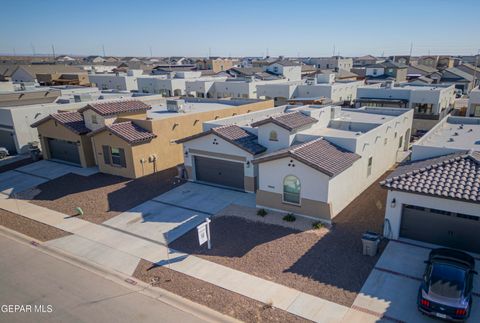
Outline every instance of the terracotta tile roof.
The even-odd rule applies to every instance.
[[[143,102],[138,100],[132,99],[122,99],[118,100],[102,100],[90,103],[85,107],[79,110],[80,113],[88,109],[92,109],[93,110],[100,115],[105,116],[111,116],[116,115],[120,113],[146,111],[150,109],[151,107]]]
[[[388,189],[402,191],[410,193],[430,195],[437,197],[461,200],[471,202],[480,203],[480,152],[462,152],[411,163],[405,165],[400,167],[385,180],[379,184]]]
[[[114,124],[103,127],[91,133],[90,136],[92,136],[98,133],[105,131],[109,131],[115,135],[126,141],[131,144],[136,144],[140,143],[147,142],[158,136],[150,132],[135,124],[131,121],[126,121],[124,122],[114,123]]]
[[[225,125],[227,126],[216,127],[204,132],[193,135],[176,141],[176,143],[182,143],[211,134],[214,134],[238,147],[254,155],[264,152],[267,148],[259,144],[257,136],[247,131],[236,125]]]
[[[57,122],[61,124],[73,132],[80,135],[85,134],[90,132],[91,130],[86,127],[82,114],[78,112],[64,112],[52,114],[36,122],[30,126],[34,128],[47,121],[53,119]]]
[[[291,112],[282,114],[265,119],[252,123],[251,127],[257,127],[269,123],[273,123],[289,131],[292,131],[303,127],[317,122],[317,119],[311,117],[306,115],[301,112],[297,111],[298,112]]]
[[[254,160],[254,163],[262,163],[268,161],[286,157],[291,157],[331,177],[333,177],[341,173],[350,167],[357,160],[361,158],[358,154],[350,152],[329,142],[323,138],[319,138],[305,143],[295,145],[272,153],[261,157]]]

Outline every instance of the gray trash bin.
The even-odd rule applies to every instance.
[[[380,235],[376,233],[366,231],[362,236],[363,254],[363,255],[374,256],[377,254],[378,250],[378,245],[380,241]]]

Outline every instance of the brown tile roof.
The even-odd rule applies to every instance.
[[[31,127],[36,128],[41,124],[49,120],[53,119],[57,122],[61,124],[73,132],[80,135],[85,134],[90,132],[91,130],[86,127],[82,114],[78,112],[64,112],[52,114],[32,124]]]
[[[462,152],[439,157],[410,163],[400,167],[385,180],[379,184],[388,189],[402,191],[410,193],[428,195],[436,197],[454,199],[472,202],[480,203],[480,152]]]
[[[317,119],[311,117],[306,115],[301,112],[297,111],[298,112],[291,112],[282,114],[258,121],[251,124],[252,127],[257,127],[269,123],[273,123],[289,131],[292,131],[303,127],[317,122]]]
[[[120,113],[146,111],[150,109],[151,107],[143,102],[138,100],[132,99],[122,99],[118,100],[102,100],[90,103],[85,107],[79,110],[80,113],[88,109],[92,109],[93,110],[100,115],[105,116],[111,116],[116,115]]]
[[[90,136],[92,136],[98,133],[105,131],[109,131],[115,135],[126,141],[131,144],[136,144],[150,141],[158,136],[150,132],[135,124],[131,121],[126,121],[124,122],[114,123],[114,124],[103,127],[91,133]]]
[[[323,138],[319,138],[305,143],[295,145],[272,153],[261,157],[254,160],[254,163],[261,163],[286,157],[291,157],[331,177],[334,177],[350,167],[355,161],[361,158],[358,154],[350,152],[329,142]]]
[[[238,147],[254,155],[264,152],[267,148],[259,144],[257,136],[247,131],[236,125],[228,125],[226,126],[216,127],[204,132],[187,137],[176,141],[178,143],[182,143],[211,134],[214,134]]]

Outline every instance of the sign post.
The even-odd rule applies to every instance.
[[[206,218],[205,222],[197,226],[197,230],[199,242],[199,245],[203,245],[206,241],[207,243],[208,249],[211,249],[211,244],[210,229],[209,225],[211,221],[209,218]]]

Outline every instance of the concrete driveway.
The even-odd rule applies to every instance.
[[[53,179],[60,177],[69,173],[74,173],[85,176],[88,176],[98,172],[98,168],[83,168],[56,162],[43,160],[2,173],[0,173],[0,196],[7,197],[13,194],[18,193]]]
[[[182,235],[194,228],[208,217],[213,215],[231,204],[237,204],[245,206],[255,207],[255,195],[196,183],[189,182],[176,188],[115,217],[103,223],[103,225],[135,235],[150,239],[156,242],[163,244],[173,241]]]
[[[355,301],[352,308],[358,308],[376,313],[380,316],[383,314],[386,321],[391,320],[403,322],[439,322],[435,320],[419,313],[416,307],[416,303],[417,295],[425,267],[424,261],[428,259],[428,255],[432,246],[418,242],[412,244],[408,242],[390,241],[376,265],[372,271]],[[474,288],[473,309],[470,317],[469,322],[480,322],[480,279],[477,274],[474,283]],[[477,258],[477,268],[479,259]]]

